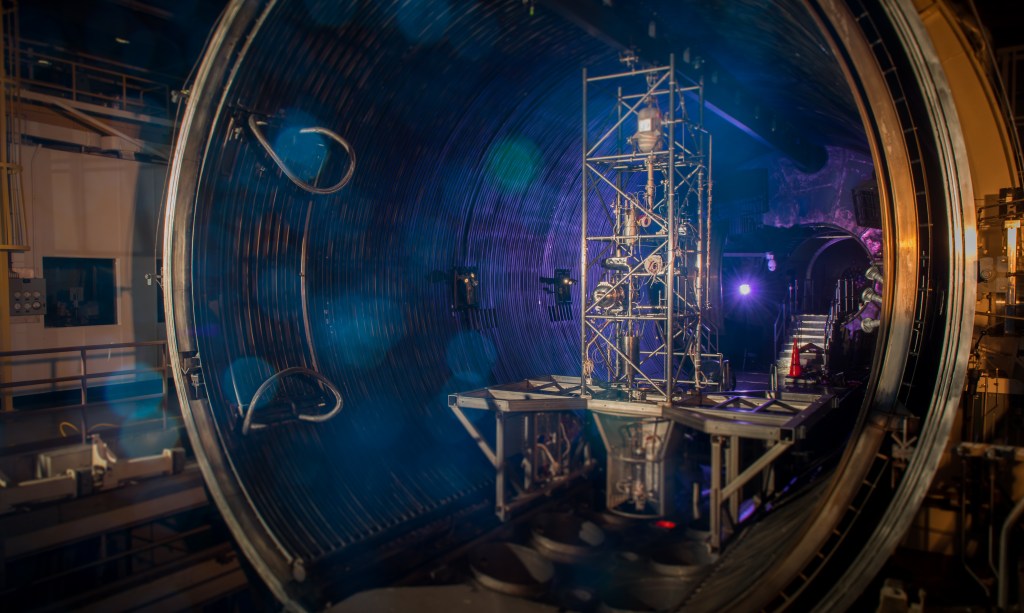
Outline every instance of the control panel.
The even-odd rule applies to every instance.
[[[46,280],[41,278],[21,279],[11,278],[10,283],[10,313],[11,317],[24,316],[46,315]]]

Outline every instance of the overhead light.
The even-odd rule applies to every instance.
[[[738,290],[739,294],[743,296],[751,294],[752,289],[749,283],[744,283],[738,286]]]
[[[37,64],[43,66],[50,66],[51,62],[50,61],[46,59],[41,58],[37,60]]]
[[[119,37],[115,37],[115,42],[122,45],[126,45],[130,44],[130,40],[125,38]]]

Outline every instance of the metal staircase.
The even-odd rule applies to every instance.
[[[784,343],[778,348],[779,352],[776,360],[777,370],[782,376],[789,380],[788,374],[790,370],[793,344],[795,340],[800,348],[800,358],[801,366],[805,375],[821,372],[824,362],[828,322],[828,314],[795,314]]]

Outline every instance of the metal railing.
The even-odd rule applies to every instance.
[[[826,372],[828,372],[829,364],[829,357],[834,327],[840,305],[840,283],[844,280],[840,279],[836,284],[834,296],[831,302],[825,324],[823,354],[823,366]]]
[[[167,84],[139,75],[146,74],[144,70],[95,58],[76,56],[74,60],[61,55],[60,50],[36,41],[21,40],[18,48],[17,73],[9,76],[18,79],[19,85],[26,89],[78,102],[87,103],[135,113],[166,115],[171,103],[170,88]],[[101,62],[109,67],[99,66]]]
[[[89,383],[101,380],[108,381],[132,376],[134,383],[143,380],[153,381],[152,377],[140,380],[139,375],[160,373],[161,393],[165,397],[168,392],[169,363],[167,356],[166,341],[160,340],[51,348],[8,351],[0,352],[0,360],[10,360],[14,358],[49,356],[56,360],[67,360],[70,355],[79,362],[79,373],[75,374],[4,382],[0,382],[0,391],[45,386],[50,386],[49,391],[64,391],[72,388],[59,386],[63,383],[76,382],[80,397],[79,406],[88,404]],[[159,362],[153,367],[95,372],[89,372],[88,360],[89,354],[104,351],[108,352],[120,349],[132,349],[136,350],[149,347],[159,348]],[[16,362],[9,366],[18,366]]]
[[[90,384],[102,381],[108,383],[138,383],[155,381],[153,375],[159,375],[160,387],[159,393],[128,395],[116,398],[116,402],[138,402],[160,398],[160,414],[145,421],[160,422],[165,431],[169,424],[168,401],[170,367],[167,355],[166,340],[64,347],[0,352],[0,361],[14,362],[10,366],[25,366],[29,359],[47,355],[55,362],[77,359],[80,368],[77,374],[7,381],[0,381],[0,394],[5,395],[16,389],[35,388],[49,386],[46,392],[61,392],[77,389],[79,393],[79,403],[61,403],[50,408],[34,409],[32,411],[78,411],[77,421],[61,421],[59,432],[65,438],[64,426],[77,431],[80,442],[85,443],[97,427],[120,428],[125,424],[97,423],[91,424],[90,412],[100,406],[89,401]],[[89,371],[89,355],[97,352],[131,349],[137,353],[150,347],[159,354],[156,366],[143,368],[97,371]],[[10,410],[0,413],[4,415],[17,415],[19,411]],[[76,386],[64,386],[60,384],[78,382]],[[132,420],[132,424],[141,424],[143,421]]]
[[[858,298],[856,290],[856,279],[840,278],[836,282],[825,325],[823,355],[825,371],[828,371],[830,349],[836,322],[842,317],[858,309]]]
[[[768,354],[772,359],[772,365],[776,362],[775,356],[777,356],[789,327],[789,321],[791,313],[791,300],[787,298],[779,304],[779,306],[776,317],[773,323],[773,336],[772,347]]]

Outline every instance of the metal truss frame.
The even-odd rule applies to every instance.
[[[580,436],[577,441],[567,435],[559,438],[559,446],[566,451],[556,459],[544,444],[535,440],[539,431],[538,422],[552,416],[564,416],[577,413],[586,408],[584,399],[569,394],[579,391],[579,385],[564,385],[554,378],[546,380],[528,381],[452,395],[448,399],[449,408],[473,439],[495,470],[495,512],[501,521],[506,521],[513,512],[537,499],[574,482],[592,469],[597,462],[591,457],[585,440]],[[531,479],[518,483],[510,473],[509,459],[523,454],[523,462],[529,461],[528,455],[538,455],[538,449],[544,452],[558,468],[556,474],[535,482]],[[493,413],[493,439],[486,434],[479,420],[470,418],[463,409],[488,411]],[[535,456],[531,463],[535,467],[538,463]],[[578,420],[582,433],[582,418]],[[510,488],[515,492],[509,497]]]
[[[710,547],[713,552],[720,551],[726,538],[724,508],[727,504],[731,530],[738,526],[742,488],[759,476],[771,492],[772,464],[797,442],[808,437],[811,429],[837,405],[837,397],[829,392],[818,394],[784,392],[770,393],[715,393],[689,398],[687,402],[669,405],[599,398],[607,389],[591,384],[585,387],[593,392],[591,397],[582,397],[583,381],[574,377],[549,376],[450,395],[448,401],[450,408],[497,470],[496,512],[503,521],[510,511],[582,475],[589,465],[566,479],[550,484],[543,489],[510,502],[506,498],[505,472],[504,423],[509,415],[587,410],[600,416],[616,416],[642,420],[661,419],[706,434],[711,440]],[[494,449],[465,413],[465,409],[495,411],[498,430]],[[740,439],[764,441],[764,453],[744,466],[740,453]]]
[[[652,399],[670,404],[688,392],[722,387],[701,365],[709,359],[723,360],[703,312],[710,306],[706,294],[710,273],[707,261],[711,228],[711,137],[703,127],[703,83],[686,80],[676,72],[674,55],[667,65],[593,77],[583,72],[582,205],[581,258],[581,364],[582,394],[585,398],[604,388],[632,400]],[[606,93],[614,86],[617,100],[613,111],[597,117],[607,128],[591,136],[591,107],[608,98],[592,95],[595,89]],[[687,112],[687,99],[697,98],[697,112],[692,115]],[[637,131],[628,137],[623,129],[635,121]],[[593,278],[601,278],[594,288],[587,288]]]

